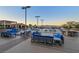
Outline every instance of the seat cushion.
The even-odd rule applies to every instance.
[[[55,37],[52,39],[57,40],[62,40],[59,38]]]

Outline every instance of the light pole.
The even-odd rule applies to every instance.
[[[44,19],[41,19],[41,25],[42,27],[44,23]]]
[[[39,22],[39,17],[41,16],[35,16],[37,19],[37,27]]]
[[[25,6],[21,8],[25,10],[25,28],[26,30],[27,20],[27,8],[30,8],[30,6]]]
[[[24,37],[26,40],[27,36],[26,30],[27,20],[27,8],[30,8],[30,6],[25,6],[21,8],[25,10],[25,30]]]
[[[3,24],[5,30],[6,27],[6,25],[5,27],[6,23],[4,19]]]

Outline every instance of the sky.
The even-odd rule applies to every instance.
[[[43,24],[44,22],[44,25],[61,25],[67,22],[68,21],[79,21],[79,6],[31,6],[31,8],[28,8],[27,11],[27,24],[34,24],[32,25],[37,24],[36,22],[37,18],[36,20],[35,16],[40,16],[39,20],[39,25],[41,25],[41,21],[40,20],[43,19],[44,20]],[[24,23],[24,9],[23,11],[22,6],[0,6],[0,20],[6,20],[17,21],[19,23]]]

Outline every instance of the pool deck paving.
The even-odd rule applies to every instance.
[[[3,52],[6,53],[79,53],[79,38],[73,37],[75,38],[69,37],[65,37],[65,42],[63,46],[62,47],[58,46],[52,47],[54,46],[45,45],[37,43],[31,43],[31,38],[28,39],[23,41],[15,46],[14,46],[11,48]]]
[[[22,37],[18,36],[14,38],[1,38],[0,41],[0,53],[1,53],[9,49],[23,41],[24,40],[20,38]]]
[[[65,36],[64,45],[62,46],[56,46],[52,47],[54,46],[44,45],[46,44],[33,43],[31,42],[31,38],[25,39],[24,38],[20,36],[17,36],[13,38],[1,38],[0,36],[0,53],[79,53],[79,37],[71,37]]]
[[[61,53],[62,52],[63,54],[63,51],[59,51],[52,49],[50,49],[52,48],[48,46],[48,47],[44,45],[34,43],[30,43],[30,39],[26,40],[17,45],[10,49],[4,52],[9,53],[51,53],[52,52],[57,53]]]

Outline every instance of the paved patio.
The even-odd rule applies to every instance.
[[[78,52],[79,54],[79,38],[75,37],[74,38],[70,37],[65,37],[65,42],[63,47],[59,47],[58,45],[58,47],[54,47],[46,45],[34,43],[31,43],[30,39],[31,41],[30,37],[28,40],[26,40],[15,46],[6,51],[3,52],[6,53],[77,53]]]
[[[0,36],[0,45],[2,45],[13,40],[19,39],[21,37],[19,36],[11,38],[1,38]]]
[[[29,39],[27,40],[26,40],[19,44],[10,49],[4,52],[11,53],[33,53],[31,52],[36,53],[47,53],[45,52],[49,53],[54,52],[58,52],[59,53],[63,51],[52,50],[48,45],[48,47],[46,46],[34,43],[30,43],[30,39]]]

